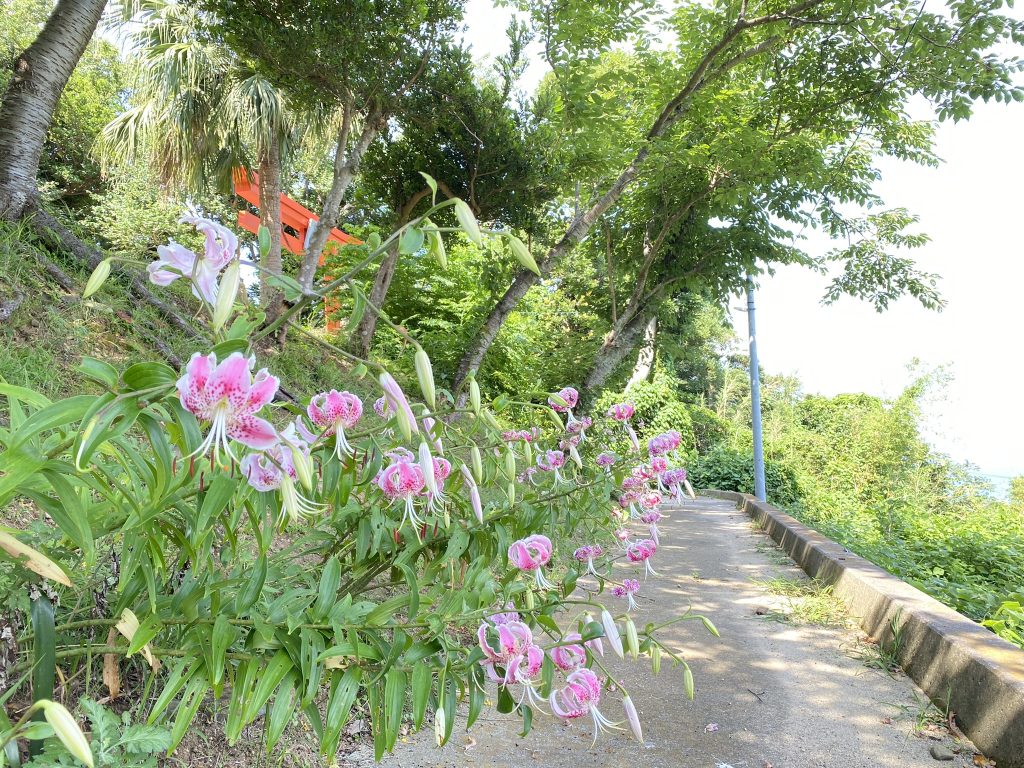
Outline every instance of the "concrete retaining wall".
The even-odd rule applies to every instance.
[[[834,586],[835,594],[843,599],[868,635],[889,645],[893,642],[893,626],[901,636],[897,657],[906,672],[927,694],[940,709],[953,711],[962,730],[985,755],[995,760],[999,768],[1024,768],[1024,652],[967,618],[775,508],[748,495],[731,492],[703,491],[705,495],[731,500],[750,515],[811,576]]]

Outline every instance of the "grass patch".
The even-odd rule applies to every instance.
[[[765,618],[786,623],[826,626],[842,626],[848,624],[848,617],[845,607],[839,599],[835,597],[833,587],[813,579],[795,579],[780,576],[772,579],[754,581],[772,594],[786,598],[787,608],[783,611],[771,611],[765,614]]]

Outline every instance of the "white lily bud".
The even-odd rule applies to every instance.
[[[514,256],[521,265],[535,274],[540,277],[541,273],[537,264],[526,245],[517,237],[511,234],[507,236],[511,250]]]
[[[446,728],[446,716],[443,706],[436,708],[434,719],[434,726],[436,743],[440,747],[444,742],[444,736]]]
[[[239,259],[233,259],[225,270],[218,290],[218,294],[211,321],[211,325],[214,331],[218,331],[223,327],[233,310],[240,283],[240,263]]]
[[[414,357],[415,368],[419,384],[422,392],[427,403],[432,409],[436,409],[436,397],[435,382],[431,362],[428,355],[422,347],[418,347]]]
[[[424,481],[427,489],[431,496],[436,497],[438,491],[434,469],[433,460],[428,443],[422,440],[418,449],[419,465],[424,477]]]
[[[110,275],[111,269],[111,259],[103,259],[96,267],[89,278],[82,294],[82,299],[87,298],[100,289]]]
[[[637,710],[630,696],[628,694],[623,697],[623,705],[627,720],[634,735],[638,742],[643,743],[642,731]]]
[[[482,245],[482,235],[475,217],[469,205],[460,199],[456,199],[454,205],[455,213],[461,227],[471,242],[478,246]]]
[[[605,631],[605,635],[609,642],[613,650],[619,658],[624,658],[623,648],[620,635],[616,624],[611,614],[606,610],[602,610],[601,621]]]
[[[45,718],[57,737],[73,756],[90,768],[94,768],[94,760],[89,743],[75,719],[63,705],[46,699],[42,699],[33,704],[33,709],[42,709]]]

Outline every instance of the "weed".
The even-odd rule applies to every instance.
[[[862,643],[850,653],[853,656],[870,668],[878,669],[894,677],[902,670],[898,659],[904,640],[901,620],[902,608],[896,610],[889,620],[889,632],[892,637],[891,641],[887,643],[883,641]]]

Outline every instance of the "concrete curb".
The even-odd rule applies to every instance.
[[[812,577],[834,586],[835,594],[845,602],[869,636],[891,645],[895,631],[901,637],[897,657],[906,672],[940,708],[955,711],[959,726],[983,754],[994,759],[999,768],[1024,768],[1024,652],[936,600],[811,529],[771,505],[737,492],[706,490],[702,494],[731,501],[748,514]]]

